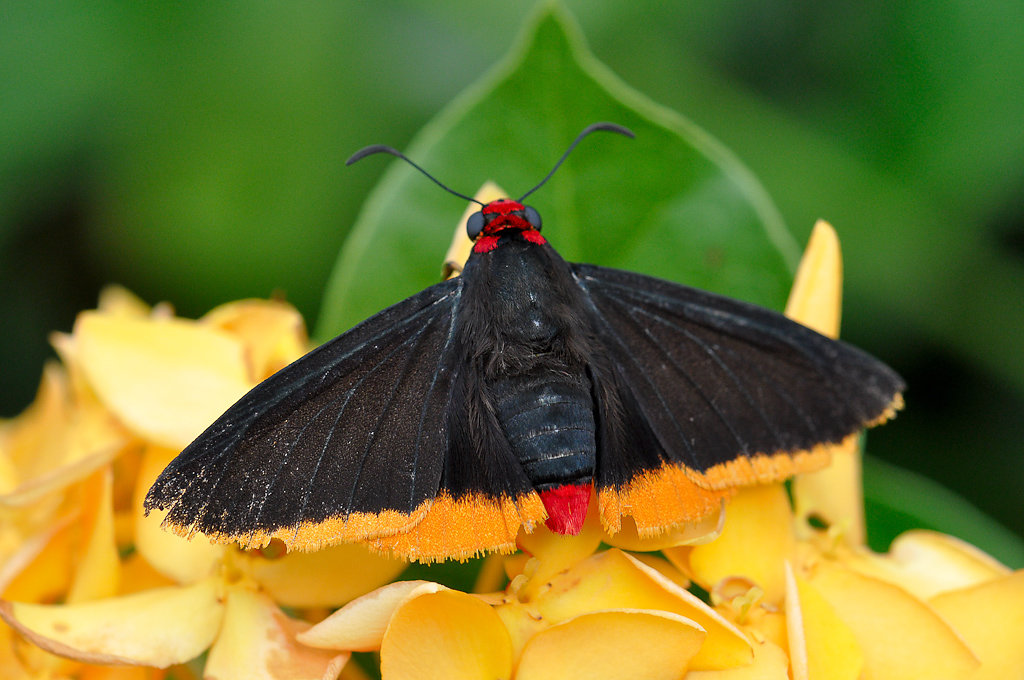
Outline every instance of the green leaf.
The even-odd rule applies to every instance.
[[[917,528],[930,529],[956,536],[976,546],[1012,568],[1024,568],[1024,542],[1016,535],[953,492],[922,476],[866,455],[864,459],[865,504],[870,546],[877,551],[886,551],[894,538],[904,531]]]
[[[505,61],[451,104],[417,136],[406,153],[449,186],[470,195],[489,178],[517,197],[542,179],[576,134],[589,123],[606,120],[625,125],[637,133],[634,141],[606,134],[587,139],[544,188],[530,198],[544,218],[545,234],[566,259],[636,270],[778,308],[784,303],[798,251],[763,189],[743,166],[715,140],[676,113],[656,105],[621,82],[585,50],[575,25],[557,5],[542,9]],[[463,206],[404,163],[395,161],[367,202],[342,251],[327,290],[316,337],[323,340],[438,280],[441,261]]]

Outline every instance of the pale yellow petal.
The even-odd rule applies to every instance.
[[[254,382],[261,381],[306,353],[309,349],[304,321],[296,309],[287,303],[273,300],[250,299],[224,304],[212,310],[200,319],[201,323],[229,333],[237,337],[244,347],[250,379]]]
[[[281,605],[292,607],[338,607],[391,581],[409,565],[403,560],[395,559],[373,552],[360,544],[344,544],[314,552],[291,552],[279,559],[270,560],[255,556],[248,559],[250,573],[270,595]]]
[[[929,606],[895,585],[863,575],[837,564],[822,562],[815,566],[808,580],[825,599],[852,632],[864,656],[864,678],[899,679],[939,678],[954,680],[970,678],[978,667],[978,660],[956,632]]]
[[[707,631],[707,639],[691,665],[695,669],[721,669],[750,663],[752,659],[750,643],[742,633],[702,601],[658,572],[615,548],[595,555],[552,580],[550,588],[539,594],[533,603],[538,613],[553,624],[582,614],[605,609],[647,609],[671,612],[695,621]]]
[[[911,530],[894,539],[888,554],[877,554],[865,549],[856,551],[845,557],[846,564],[861,573],[894,583],[921,599],[928,599],[942,592],[973,586],[1009,574],[1009,569],[975,547],[954,537],[932,531]]]
[[[193,583],[210,575],[223,562],[226,546],[212,544],[201,534],[190,541],[160,527],[167,510],[152,510],[147,516],[144,511],[143,504],[147,491],[160,473],[177,454],[176,450],[155,446],[148,446],[142,457],[133,500],[135,527],[135,547],[158,572],[180,583]]]
[[[789,669],[789,660],[785,652],[782,648],[770,641],[753,643],[754,662],[749,665],[721,670],[707,671],[691,671],[685,675],[686,680],[790,680]]]
[[[444,590],[444,586],[426,581],[399,581],[385,586],[352,601],[309,629],[298,634],[297,638],[301,643],[312,647],[356,651],[370,651],[379,649],[387,626],[395,612],[407,599],[427,593],[432,593]]]
[[[138,318],[148,316],[151,310],[148,304],[129,290],[119,285],[107,285],[100,292],[97,309],[106,315],[132,317]]]
[[[182,449],[251,387],[242,345],[228,334],[180,319],[155,320],[107,317],[97,313],[86,312],[79,315],[74,331],[79,361],[88,381],[104,404],[132,429],[152,442],[172,448]]]
[[[441,275],[446,279],[460,274],[473,246],[473,241],[468,238],[466,227],[468,219],[473,213],[480,211],[480,206],[475,203],[470,203],[464,212],[454,232],[452,241],[445,257]],[[498,199],[508,197],[508,194],[492,181],[486,181],[476,193],[474,198],[481,203],[485,204]]]
[[[791,558],[796,544],[788,495],[783,485],[773,484],[743,488],[727,503],[725,523],[721,535],[713,542],[693,547],[689,553],[689,565],[694,580],[710,591],[719,581],[732,577],[744,577],[754,582],[764,591],[766,603],[780,603],[785,589],[784,574],[785,561]]]
[[[973,680],[1000,680],[1010,678],[1024,678],[1024,569],[967,588],[941,593],[930,600],[930,604],[965,640],[982,662],[981,668]]]
[[[646,610],[619,609],[594,612],[578,616],[539,632],[525,646],[516,673],[516,680],[591,680],[598,677],[604,680],[675,680],[683,675],[705,638],[706,632],[693,621],[676,614]]]
[[[117,593],[120,576],[120,561],[114,533],[114,518],[112,497],[113,475],[111,468],[107,466],[93,474],[83,485],[83,512],[78,521],[80,536],[72,581],[65,600],[69,605],[112,596]]]
[[[863,655],[854,635],[820,593],[810,584],[794,574],[787,564],[787,589],[785,607],[788,630],[787,635],[794,680],[858,680],[864,664]]]
[[[207,680],[229,680],[235,678],[250,680],[334,680],[348,660],[349,654],[310,648],[295,641],[295,634],[309,627],[308,623],[290,619],[266,596],[241,585],[229,587],[223,623],[207,659],[204,676]]]
[[[204,651],[214,640],[223,615],[219,580],[209,579],[191,586],[163,588],[125,596],[74,605],[41,605],[0,601],[0,617],[36,645],[50,652],[89,663],[150,665],[163,668],[190,660]]]
[[[491,680],[510,677],[512,669],[512,651],[509,636],[499,617],[491,607],[471,595],[450,589],[416,596],[405,601],[391,619],[381,645],[381,671],[383,680]]]

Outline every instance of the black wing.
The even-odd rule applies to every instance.
[[[661,450],[646,453],[640,465],[650,470],[667,463],[684,468],[691,479],[710,489],[779,479],[794,472],[794,460],[887,418],[901,403],[902,379],[884,364],[856,348],[821,335],[771,310],[643,275],[589,265],[571,265],[575,279],[586,295],[586,312],[609,358],[605,381],[613,382],[623,404],[617,410],[625,414],[624,429]],[[644,471],[616,463],[615,455],[599,452],[598,487],[620,487]]]
[[[309,549],[344,540],[364,540],[406,531],[421,521],[439,490],[449,445],[449,406],[461,363],[457,354],[454,335],[463,282],[456,278],[431,287],[387,309],[294,362],[251,390],[171,462],[147,493],[145,508],[169,509],[164,525],[185,535],[198,530],[217,540],[237,540],[252,545],[264,544],[273,536],[293,546]]]

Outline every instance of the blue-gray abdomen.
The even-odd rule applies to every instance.
[[[496,413],[510,444],[535,488],[541,490],[566,484],[579,484],[592,482],[596,457],[595,422],[590,380],[581,372],[577,374],[551,373],[518,375],[497,380],[492,386]]]

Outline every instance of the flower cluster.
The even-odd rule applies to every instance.
[[[72,333],[54,338],[62,362],[47,366],[36,401],[23,415],[0,425],[0,617],[0,678],[125,678],[192,677],[204,652],[206,678],[358,678],[362,672],[348,661],[352,652],[377,652],[384,680],[435,678],[600,678],[625,679],[1003,678],[1024,676],[1024,571],[1012,571],[976,549],[946,535],[917,531],[900,536],[886,555],[867,549],[859,486],[860,453],[854,437],[833,449],[833,467],[781,484],[741,489],[720,515],[657,537],[640,537],[628,521],[610,537],[593,511],[577,537],[556,536],[543,527],[519,538],[521,553],[486,558],[475,594],[424,581],[392,581],[406,565],[351,544],[306,554],[286,554],[274,544],[255,553],[161,532],[161,513],[142,514],[144,492],[172,457],[247,389],[306,351],[302,322],[292,308],[275,301],[244,301],[219,307],[196,322],[174,317],[167,307],[148,308],[124,290],[108,289],[96,310],[81,314]],[[827,334],[839,330],[839,249],[829,226],[816,227],[787,311],[791,316]]]

